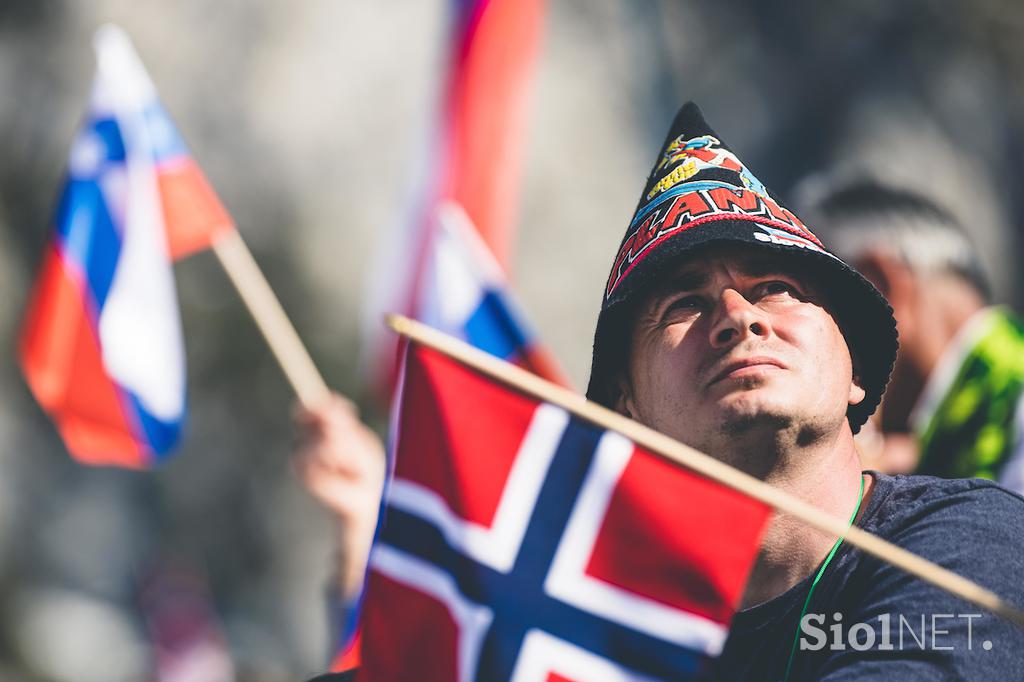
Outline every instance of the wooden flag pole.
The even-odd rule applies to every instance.
[[[212,248],[266,340],[274,356],[280,365],[303,407],[311,408],[325,401],[330,393],[327,386],[269,284],[243,240],[237,229],[231,229],[213,242]]]
[[[387,325],[398,333],[435,350],[539,400],[555,405],[603,428],[616,431],[641,446],[671,461],[754,498],[831,536],[844,536],[846,542],[948,592],[997,614],[1024,628],[1024,613],[989,590],[965,578],[854,526],[848,527],[849,520],[832,516],[789,494],[643,425],[595,403],[578,394],[549,382],[419,322],[397,315],[389,315]]]

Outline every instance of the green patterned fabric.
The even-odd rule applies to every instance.
[[[919,437],[921,456],[917,473],[953,478],[976,477],[996,480],[1012,451],[1017,437],[1014,419],[1018,402],[1024,389],[1024,323],[1005,308],[992,309],[976,343],[969,350],[952,384]]]

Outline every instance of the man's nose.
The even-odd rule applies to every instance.
[[[716,306],[716,315],[710,331],[710,340],[712,347],[723,347],[735,343],[749,335],[760,336],[767,336],[769,329],[768,324],[760,310],[735,289],[727,288],[722,293]]]

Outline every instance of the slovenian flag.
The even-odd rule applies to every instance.
[[[26,313],[19,350],[22,367],[33,394],[54,420],[70,453],[82,463],[142,468],[161,460],[177,443],[185,413],[185,370],[182,334],[170,259],[207,247],[234,225],[189,153],[125,33],[110,25],[96,33],[97,72],[86,117],[74,140],[52,236]]]

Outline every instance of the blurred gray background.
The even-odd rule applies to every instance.
[[[228,207],[332,387],[358,396],[361,306],[372,248],[400,217],[440,82],[447,3],[440,0],[242,0],[158,2],[154,0],[0,0],[0,348],[3,352],[0,430],[0,680],[151,680],[155,664],[137,598],[141,577],[154,562],[178,563],[204,580],[238,680],[298,679],[325,667],[329,651],[324,593],[329,580],[334,528],[296,482],[289,465],[291,392],[212,254],[200,254],[176,266],[189,364],[190,423],[178,456],[158,470],[143,473],[81,467],[73,462],[27,389],[14,360],[17,329],[47,236],[72,135],[85,108],[93,71],[91,34],[102,22],[115,21],[128,31],[193,153]],[[526,310],[577,386],[585,387],[592,330],[607,270],[675,107],[694,98],[720,136],[783,201],[794,198],[814,172],[864,170],[908,184],[942,201],[969,225],[988,260],[998,299],[1017,303],[1022,270],[1016,266],[1024,194],[1017,189],[1024,159],[1024,4],[1000,0],[934,1],[551,0],[534,91],[513,278]]]

